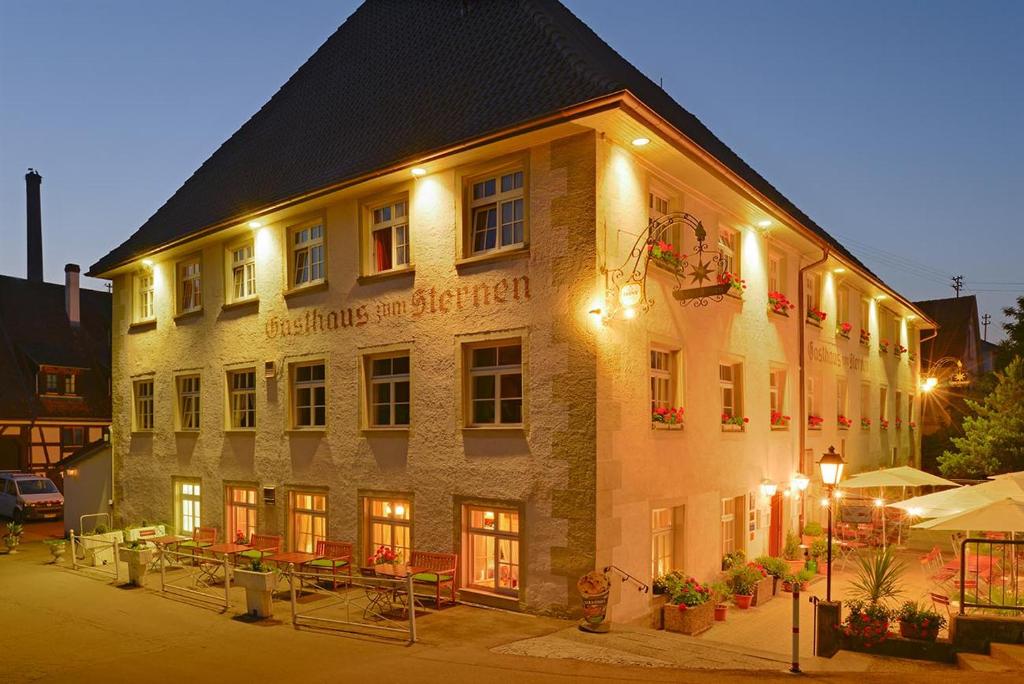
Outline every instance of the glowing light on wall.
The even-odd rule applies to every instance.
[[[427,175],[427,170],[422,167],[414,167],[411,169],[411,173],[413,176],[420,177]]]
[[[251,229],[257,229],[262,227],[263,223],[257,220],[253,220],[248,222],[248,227]]]
[[[645,137],[637,137],[631,141],[632,146],[640,147],[645,146],[650,143],[650,139]]]
[[[641,286],[637,283],[628,283],[621,288],[619,297],[620,303],[623,307],[635,307],[640,301],[642,293]]]

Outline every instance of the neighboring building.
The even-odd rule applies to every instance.
[[[972,295],[953,298],[919,301],[914,304],[939,325],[937,332],[922,339],[921,346],[921,365],[923,377],[934,377],[937,382],[937,400],[925,402],[922,414],[922,431],[925,436],[954,425],[958,426],[967,410],[964,398],[979,375],[986,372],[986,359],[983,351],[976,297]]]
[[[64,509],[64,527],[66,535],[72,529],[78,530],[91,529],[98,522],[109,526],[113,511],[112,452],[109,441],[99,440],[79,450],[59,463],[63,481]],[[83,516],[98,516],[107,514],[107,519],[92,517],[83,526]]]
[[[980,373],[987,373],[995,370],[999,351],[999,345],[982,339],[980,347]]]
[[[17,469],[57,476],[57,462],[87,444],[102,439],[110,426],[110,356],[111,294],[79,288],[79,266],[69,263],[65,268],[65,286],[42,282],[41,223],[39,219],[39,175],[32,170],[27,174],[29,251],[27,279],[0,275],[0,469]]]
[[[551,2],[430,3],[368,2],[132,236],[90,269],[114,282],[114,492],[120,519],[167,519],[186,532],[201,522],[221,528],[222,537],[255,530],[285,534],[289,548],[308,549],[322,537],[355,541],[364,559],[379,545],[459,553],[463,599],[554,615],[578,612],[577,577],[610,564],[643,578],[677,567],[705,579],[717,572],[723,551],[774,551],[801,519],[805,497],[787,496],[798,472],[817,480],[815,462],[831,444],[847,456],[850,472],[917,460],[917,334],[932,323],[559,4]],[[632,253],[646,267],[648,221],[665,215],[674,248],[690,254],[684,282],[652,261],[646,277],[625,264]],[[681,306],[695,269],[710,272],[709,288],[727,272],[746,281],[746,289]],[[614,583],[615,619],[642,619],[647,599]],[[653,417],[684,406],[685,427],[671,430]],[[786,293],[798,308],[771,313],[768,291]],[[378,49],[382,29],[402,39]],[[634,303],[638,284],[654,304]]]

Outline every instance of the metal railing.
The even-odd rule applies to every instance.
[[[119,542],[115,539],[99,539],[94,536],[87,536],[77,535],[72,528],[69,532],[69,537],[71,548],[71,563],[74,570],[88,570],[105,576],[112,577],[115,581],[119,580]]]
[[[320,581],[332,581],[329,576],[296,570],[292,564],[286,570],[289,583],[292,625],[376,635],[391,638],[403,637],[408,644],[416,643],[416,602],[412,576],[401,579],[356,576],[344,579],[346,586],[338,590],[329,590],[320,586]],[[299,596],[303,593],[311,594],[312,598]]]
[[[960,602],[959,613],[963,616],[968,608],[996,612],[1000,614],[1013,615],[1024,613],[1024,540],[1008,540],[977,538],[967,538],[960,542]]]
[[[162,592],[196,600],[226,609],[230,607],[231,566],[227,559],[221,559],[196,553],[175,551],[159,548],[157,558],[160,574],[160,588]]]

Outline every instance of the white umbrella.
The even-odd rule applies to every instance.
[[[900,509],[915,517],[924,518],[934,518],[951,515],[983,505],[994,499],[986,496],[984,492],[979,492],[977,486],[970,486],[943,490],[893,503],[888,506]]]
[[[848,489],[857,488],[899,487],[938,486],[958,487],[957,483],[908,466],[890,468],[860,473],[843,482],[841,486]]]
[[[997,501],[991,501],[981,506],[952,515],[916,524],[913,528],[946,530],[969,531],[1024,532],[1024,498],[1014,498],[1008,497]]]

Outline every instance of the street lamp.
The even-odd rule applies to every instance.
[[[841,479],[845,463],[841,455],[835,453],[834,447],[830,446],[828,452],[824,454],[818,463],[823,484],[827,487],[830,501],[835,489]],[[827,545],[826,588],[826,601],[831,602],[831,578],[832,544],[833,531],[832,526],[832,506],[828,505]]]

